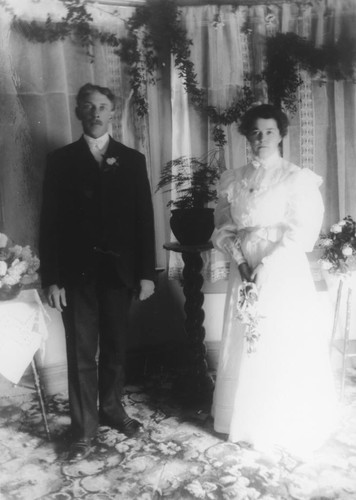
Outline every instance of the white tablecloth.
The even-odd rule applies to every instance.
[[[18,297],[12,300],[6,301],[0,301],[0,373],[13,383],[17,385],[37,350],[41,348],[43,351],[48,332],[46,322],[46,313],[36,289],[21,291]]]

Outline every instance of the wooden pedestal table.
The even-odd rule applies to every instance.
[[[210,405],[212,397],[213,387],[213,381],[208,372],[208,367],[206,357],[206,347],[204,342],[205,336],[205,330],[203,325],[205,314],[203,309],[204,295],[201,290],[204,281],[201,271],[203,266],[203,262],[200,254],[203,251],[209,250],[213,247],[211,242],[201,245],[188,246],[173,242],[162,245],[167,250],[181,253],[184,264],[183,273],[183,291],[185,298],[184,310],[186,315],[185,322],[186,339],[187,343],[187,366],[184,373],[178,382],[177,386],[180,393],[190,402],[195,402],[199,404],[206,403]]]

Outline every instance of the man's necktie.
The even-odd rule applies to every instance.
[[[93,141],[90,145],[90,149],[94,157],[100,165],[102,163],[103,155],[96,141]]]

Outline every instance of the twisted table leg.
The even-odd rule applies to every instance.
[[[184,308],[186,316],[185,323],[185,328],[187,336],[188,354],[189,364],[188,369],[189,387],[197,399],[210,400],[212,395],[213,385],[212,380],[208,373],[208,368],[206,358],[206,347],[204,343],[205,335],[205,330],[203,324],[205,315],[203,309],[204,295],[201,290],[204,281],[201,273],[203,262],[199,252],[194,253],[183,252],[182,257],[185,265],[183,272],[183,290],[185,297],[185,303]]]

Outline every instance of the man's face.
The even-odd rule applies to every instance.
[[[93,138],[98,138],[105,134],[108,130],[109,125],[112,119],[114,111],[112,102],[104,95],[97,91],[93,91],[85,95],[85,96],[80,102],[76,110],[76,114],[78,118],[82,123],[83,129],[85,134]]]

